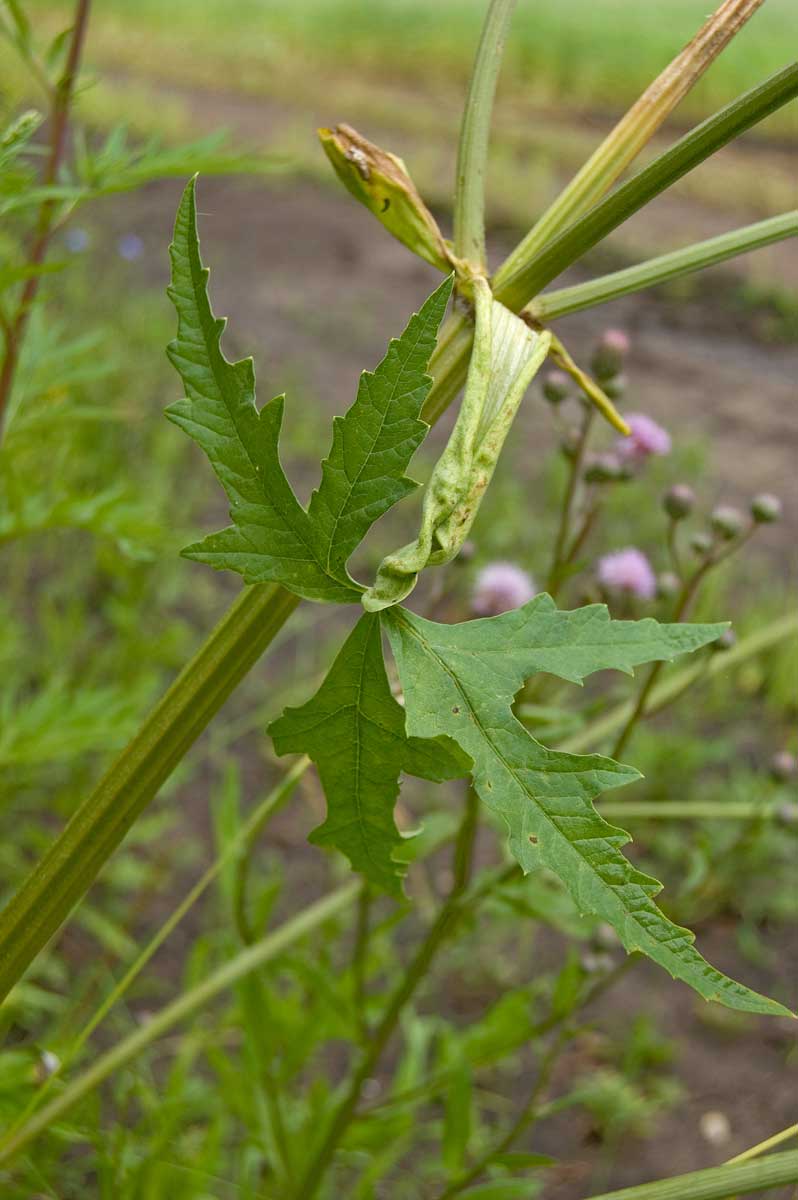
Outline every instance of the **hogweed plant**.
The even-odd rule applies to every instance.
[[[299,503],[281,463],[282,395],[257,407],[252,359],[228,362],[220,345],[225,322],[213,314],[199,241],[195,178],[188,183],[178,209],[170,260],[178,332],[168,351],[185,393],[166,413],[204,451],[229,501],[230,525],[187,547],[186,559],[240,575],[247,586],[0,916],[0,992],[8,996],[216,712],[303,602],[347,606],[351,625],[325,678],[304,703],[286,709],[267,729],[277,755],[297,756],[283,782],[229,837],[218,857],[102,1004],[72,1047],[72,1060],[200,894],[238,862],[232,905],[244,947],[62,1086],[60,1063],[0,1140],[0,1162],[7,1164],[152,1043],[233,987],[250,1016],[263,1099],[257,1170],[246,1194],[285,1197],[401,1195],[511,1197],[536,1195],[547,1159],[515,1147],[547,1110],[551,1072],[586,1003],[624,973],[620,959],[607,971],[569,959],[556,982],[548,1013],[530,1022],[528,988],[509,994],[498,1048],[490,1046],[490,1019],[432,1054],[432,1027],[411,1018],[413,996],[428,981],[440,950],[473,933],[477,913],[504,904],[521,925],[535,916],[529,882],[570,898],[562,929],[586,915],[602,944],[648,958],[707,1001],[761,1017],[788,1016],[790,1009],[714,968],[655,901],[661,885],[626,857],[630,833],[606,819],[624,807],[601,797],[641,777],[621,756],[638,724],[713,669],[710,648],[730,647],[728,625],[687,621],[703,580],[779,510],[775,497],[755,497],[749,518],[722,506],[686,545],[682,527],[696,504],[690,487],[678,484],[665,495],[663,526],[670,561],[659,577],[642,549],[622,545],[595,560],[590,543],[613,489],[627,487],[671,446],[670,434],[644,413],[622,414],[627,336],[609,329],[584,368],[549,326],[554,319],[796,233],[798,214],[790,213],[583,284],[543,290],[628,217],[710,155],[798,94],[798,65],[792,64],[692,130],[627,181],[611,189],[685,93],[759,5],[753,0],[727,0],[637,103],[499,269],[489,273],[485,248],[484,191],[492,101],[514,0],[491,0],[461,123],[452,242],[445,239],[401,160],[344,124],[321,132],[322,145],[344,185],[393,235],[445,276],[372,371],[363,372],[352,407],[333,421],[330,448],[307,507]],[[561,430],[567,477],[549,563],[494,562],[477,576],[470,620],[448,624],[414,610],[416,582],[464,556],[519,407],[537,376]],[[319,774],[327,809],[310,842],[346,859],[355,876],[262,935],[249,914],[247,881],[255,838],[313,763]],[[384,557],[373,578],[359,579],[349,565],[372,526],[419,487],[408,473],[414,453],[463,387],[451,434],[423,492],[417,536]],[[596,673],[649,667],[635,695],[550,745],[532,735],[553,680],[579,685]],[[262,1010],[252,985],[268,963],[277,975],[312,969],[300,946],[314,932],[334,939],[350,909],[354,914],[351,958],[338,987],[334,951],[325,944],[315,978],[341,1012],[313,1008],[309,1022],[280,1004],[277,986]],[[535,1082],[506,1127],[470,1137],[473,1072],[529,1042],[539,1058]],[[623,1192],[633,1198],[717,1197],[798,1181],[798,1153],[781,1153]],[[377,984],[388,971],[386,933],[419,905],[423,931],[387,995]],[[414,1112],[443,1097],[445,1119],[432,1127],[432,1164],[414,1184]],[[414,833],[395,813],[403,775],[425,780],[421,831]],[[728,652],[741,658],[795,628],[789,620]],[[348,1043],[347,1063],[328,1075],[322,1049],[332,1036]],[[699,654],[699,667],[660,681],[662,665],[684,654]],[[7,374],[25,331],[25,316],[6,325]],[[439,901],[425,867],[451,846]],[[460,780],[456,815],[429,785]],[[475,848],[483,826],[494,831],[489,866]],[[610,450],[593,448],[602,422],[614,431]],[[36,278],[42,255],[34,247],[29,278]],[[386,1050],[404,1040],[391,1069]],[[548,586],[537,594],[529,569]]]

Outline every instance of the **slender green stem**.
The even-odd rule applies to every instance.
[[[218,995],[278,956],[289,947],[347,908],[356,898],[360,884],[353,881],[315,902],[260,941],[246,948],[200,983],[184,993],[102,1056],[82,1075],[66,1087],[62,1093],[41,1110],[21,1129],[0,1143],[0,1164],[8,1161],[86,1095],[135,1058],[179,1023],[194,1015]]]
[[[473,790],[469,789],[464,814],[454,852],[454,881],[452,889],[396,989],[351,1079],[344,1097],[331,1120],[325,1136],[296,1192],[297,1200],[313,1200],[342,1139],[355,1116],[365,1082],[371,1077],[390,1039],[395,1031],[404,1008],[426,975],[433,959],[452,931],[461,913],[471,871],[477,822]]]
[[[45,191],[56,184],[66,152],[69,115],[79,70],[90,12],[90,0],[77,0],[65,66],[60,78],[54,88],[47,89],[51,99],[50,122],[50,145],[42,182]],[[31,310],[41,282],[41,273],[34,270],[24,284],[14,316],[10,319],[6,332],[4,356],[0,365],[0,438],[2,431]],[[40,267],[45,261],[53,232],[57,202],[48,196],[41,202],[27,258],[27,265],[32,268]]]
[[[757,1157],[783,1142],[798,1136],[798,1122],[782,1130],[750,1148],[728,1160],[725,1165],[731,1165],[741,1163]]]
[[[230,845],[240,854],[235,876],[233,900],[234,917],[240,938],[245,945],[254,942],[257,936],[253,930],[247,912],[247,898],[249,873],[257,840],[265,825],[279,808],[289,799],[301,778],[310,765],[310,758],[302,756],[252,815]]]
[[[787,1151],[754,1162],[716,1167],[591,1197],[590,1200],[728,1200],[739,1193],[763,1192],[780,1186],[798,1182],[798,1151]]]
[[[358,902],[355,935],[352,956],[353,999],[361,1037],[364,1042],[368,1040],[369,1030],[366,1008],[366,961],[370,938],[371,888],[365,879],[362,884]]]
[[[531,316],[541,322],[555,319],[564,315],[606,303],[614,299],[720,263],[758,248],[798,235],[798,210],[794,210],[659,256],[636,265],[586,282],[540,295],[527,308]]]
[[[622,729],[612,749],[611,756],[617,759],[623,752],[636,726],[645,715],[649,699],[665,663],[659,660],[650,667],[628,720]],[[685,620],[701,583],[710,569],[715,565],[715,561],[709,558],[700,565],[689,579],[685,581],[675,607],[673,618],[674,624]]]
[[[557,234],[597,202],[637,156],[669,114],[693,86],[712,62],[761,4],[764,0],[724,0],[691,41],[647,88],[540,218],[504,264],[502,272],[511,275],[529,261]]]
[[[779,805],[769,802],[742,802],[661,801],[641,802],[627,801],[601,801],[600,806],[601,814],[606,817],[616,817],[634,819],[748,820],[763,817],[772,817],[776,815]]]
[[[513,256],[513,261],[505,264],[494,276],[494,292],[498,300],[517,311],[556,277],[647,203],[723,146],[798,95],[798,63],[793,63],[749,91],[692,130],[669,149],[548,243],[535,255]]]
[[[493,1162],[501,1155],[509,1151],[519,1138],[534,1122],[540,1111],[540,1100],[551,1079],[552,1073],[567,1035],[564,1031],[560,1036],[554,1039],[544,1055],[534,1087],[508,1131],[465,1172],[455,1180],[438,1195],[436,1200],[451,1200],[464,1192],[466,1188],[479,1179]]]
[[[245,589],[193,659],[176,680],[90,796],[83,802],[53,846],[0,915],[0,999],[4,998],[22,973],[66,918],[130,828],[216,712],[267,647],[298,603],[298,598],[276,585],[260,585]]]
[[[596,411],[592,407],[585,410],[577,442],[570,460],[568,476],[562,502],[560,516],[546,589],[554,599],[562,582],[562,572],[566,559],[566,553],[570,535],[574,506],[582,472],[587,447]]]
[[[491,0],[484,24],[472,72],[461,125],[456,172],[456,185],[454,207],[453,240],[456,257],[467,260],[480,273],[485,270],[485,186],[491,118],[497,82],[509,26],[517,0]]]

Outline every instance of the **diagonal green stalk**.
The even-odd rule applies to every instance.
[[[765,1191],[784,1185],[798,1182],[798,1151],[787,1151],[754,1162],[710,1168],[671,1178],[594,1196],[589,1200],[729,1200],[741,1193],[746,1194]]]
[[[103,1055],[85,1072],[31,1119],[24,1127],[0,1144],[0,1163],[8,1161],[77,1102],[179,1023],[194,1015],[218,995],[277,957],[296,942],[341,912],[355,901],[360,885],[353,881],[312,904],[261,940],[243,950],[197,985],[185,992]]]
[[[726,0],[711,14],[696,35],[648,87],[553,202],[510,256],[502,269],[510,273],[540,251],[553,237],[597,202],[637,156],[672,111],[736,34],[762,4],[764,0]]]
[[[543,288],[643,206],[722,147],[798,95],[798,63],[792,63],[697,126],[666,151],[551,241],[535,255],[503,264],[494,278],[494,293],[500,302],[517,311]]]
[[[525,310],[537,321],[547,322],[567,314],[606,303],[621,296],[647,288],[720,263],[753,250],[798,235],[798,210],[794,210],[656,257],[636,265],[580,284],[539,295]]]
[[[498,76],[509,26],[517,0],[491,0],[484,24],[471,77],[461,125],[456,172],[456,186],[454,206],[454,250],[457,257],[465,260],[478,271],[485,270],[485,185],[491,116]]]

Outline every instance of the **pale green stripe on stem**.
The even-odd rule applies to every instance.
[[[589,1200],[727,1200],[741,1193],[761,1192],[787,1184],[798,1182],[798,1151],[788,1151],[754,1162],[716,1167],[592,1197]]]
[[[793,63],[752,89],[693,129],[670,148],[579,219],[531,258],[514,256],[498,270],[494,279],[494,292],[498,300],[516,311],[556,277],[647,203],[722,147],[798,95],[798,63]]]
[[[463,112],[457,160],[453,242],[456,256],[467,261],[479,272],[485,269],[485,186],[491,118],[497,82],[509,26],[517,0],[491,0],[483,27]]]
[[[548,241],[597,202],[637,156],[670,113],[694,85],[729,42],[762,4],[764,0],[724,0],[687,45],[642,94],[541,217],[507,260],[502,270],[511,274],[538,253]]]
[[[794,210],[656,257],[631,267],[579,284],[540,295],[525,310],[536,320],[544,322],[578,311],[606,303],[621,296],[642,290],[708,267],[779,241],[798,235],[798,210]]]

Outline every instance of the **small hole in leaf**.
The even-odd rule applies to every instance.
[[[457,706],[453,706],[452,711],[453,715],[458,715],[460,712],[460,708]]]

